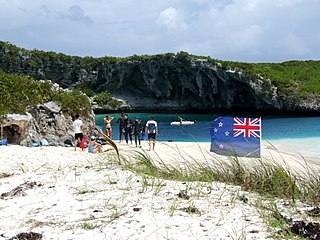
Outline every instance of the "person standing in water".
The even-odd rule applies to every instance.
[[[114,118],[110,116],[106,116],[104,119],[104,123],[106,127],[106,134],[111,140],[112,138],[112,128],[111,123],[113,119]]]
[[[148,120],[146,124],[146,128],[145,131],[146,131],[148,135],[149,147],[149,151],[154,150],[155,146],[156,136],[157,138],[158,132],[158,125],[156,121],[155,122],[153,115],[152,117],[151,115],[150,120]],[[152,141],[152,145],[151,147],[151,143]]]

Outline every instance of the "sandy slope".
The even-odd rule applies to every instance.
[[[34,183],[33,187],[24,191],[24,194],[0,199],[0,239],[13,236],[21,232],[33,231],[43,234],[44,239],[203,239],[238,239],[244,236],[248,239],[266,239],[269,234],[266,225],[258,213],[255,206],[257,195],[242,191],[239,187],[227,185],[222,183],[189,183],[156,179],[146,176],[138,176],[109,161],[108,157],[110,153],[100,154],[90,154],[86,152],[76,151],[71,148],[57,147],[29,148],[11,145],[6,147],[0,147],[0,173],[6,173],[12,176],[0,178],[0,194],[6,193],[24,183]],[[165,161],[181,164],[189,159],[207,162],[216,156],[208,152],[210,143],[157,143],[155,152],[148,152],[146,142],[141,149],[121,143],[119,147],[121,154],[129,158],[137,151],[143,151],[154,159],[161,159]],[[271,159],[278,158],[289,160],[293,167],[299,166],[300,157],[298,153],[283,154],[269,145],[264,145],[263,154]],[[317,166],[314,156],[308,156],[308,161]]]

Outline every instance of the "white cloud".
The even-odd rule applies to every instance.
[[[161,12],[157,20],[157,22],[159,25],[163,25],[169,28],[175,28],[177,26],[178,16],[177,10],[174,8],[170,7]]]
[[[121,0],[71,0],[67,1],[35,0],[31,1],[17,0],[0,0],[0,40],[12,42],[22,47],[62,52],[68,54],[86,56],[102,56],[106,55],[119,56],[126,56],[136,54],[153,54],[167,52],[187,51],[193,54],[209,56],[220,59],[251,62],[264,61],[283,61],[293,59],[314,59],[320,57],[320,33],[318,29],[320,0],[154,0],[151,5],[149,0]]]

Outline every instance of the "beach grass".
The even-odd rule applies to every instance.
[[[289,167],[281,165],[277,162],[266,162],[260,159],[249,165],[244,163],[237,157],[229,157],[227,161],[215,157],[209,161],[199,163],[195,160],[186,162],[183,165],[177,162],[171,161],[166,161],[162,159],[153,160],[148,153],[142,152],[136,152],[133,157],[134,161],[129,161],[123,157],[120,162],[126,169],[128,169],[140,175],[145,175],[152,176],[156,178],[188,182],[221,182],[241,186],[242,190],[256,192],[263,195],[274,197],[289,199],[294,202],[298,199],[305,202],[316,204],[320,203],[320,181],[319,172],[309,167],[308,165],[304,166],[304,174],[297,175],[292,172]],[[156,182],[153,179],[153,184]]]
[[[135,151],[130,159],[122,156],[117,162],[125,168],[141,176],[141,182],[142,192],[153,189],[155,193],[160,191],[162,186],[165,184],[164,180],[180,181],[185,183],[185,188],[180,191],[178,195],[180,199],[189,200],[189,205],[181,208],[179,199],[173,202],[169,209],[169,213],[171,216],[178,211],[184,211],[190,214],[201,213],[197,212],[197,208],[193,205],[192,200],[200,196],[203,192],[200,186],[197,192],[194,182],[205,183],[207,191],[210,192],[213,188],[213,183],[218,182],[238,186],[244,191],[258,193],[264,200],[264,205],[255,204],[260,215],[271,229],[281,229],[281,231],[271,232],[271,235],[287,239],[291,239],[294,234],[291,232],[290,227],[291,222],[284,218],[277,207],[276,199],[283,199],[293,206],[298,202],[302,202],[311,206],[318,206],[320,202],[320,177],[319,170],[308,165],[307,161],[302,161],[299,172],[293,171],[287,164],[286,159],[275,159],[268,161],[261,159],[250,160],[250,164],[242,159],[235,157],[221,158],[215,155],[210,158],[204,156],[205,161],[199,162],[192,156],[188,156],[188,162],[185,155],[181,154],[180,157],[185,160],[183,164],[175,159],[164,159],[158,155],[151,157],[148,151]],[[245,195],[240,194],[238,189],[234,194],[234,201],[240,200],[247,204],[248,200]],[[245,239],[245,235],[235,237],[237,239]],[[193,189],[190,194],[191,184]],[[303,239],[298,236],[295,239]],[[230,206],[234,203],[230,202]]]
[[[36,179],[38,184],[35,188],[25,189],[26,196],[4,197],[1,202],[15,204],[16,210],[3,208],[4,216],[13,220],[1,224],[2,228],[16,229],[17,221],[21,230],[35,227],[40,231],[48,231],[43,229],[53,228],[60,229],[60,235],[71,234],[71,230],[86,236],[94,234],[101,236],[106,233],[121,239],[129,239],[129,234],[148,239],[157,239],[168,234],[168,239],[175,239],[183,233],[187,240],[199,235],[201,239],[217,238],[230,239],[302,239],[293,227],[297,221],[306,223],[319,222],[320,216],[317,212],[319,185],[317,165],[316,161],[310,159],[293,164],[285,153],[282,158],[274,155],[273,160],[226,157],[203,151],[203,157],[195,148],[195,144],[158,143],[156,151],[150,151],[125,145],[119,145],[120,158],[114,150],[101,154],[91,154],[76,152],[63,148],[30,149],[16,146],[17,152],[25,151],[24,156],[34,152],[38,161],[23,161],[13,156],[9,166],[3,167],[2,171],[17,175],[2,179],[6,193],[23,186],[20,179]],[[120,230],[130,228],[133,232],[125,233]],[[17,162],[24,168],[24,172],[17,168]],[[50,154],[58,149],[62,155]],[[205,150],[204,144],[199,144]],[[8,151],[10,157],[13,151]],[[29,217],[24,219],[24,214]]]

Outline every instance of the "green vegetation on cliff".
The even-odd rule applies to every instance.
[[[121,102],[117,100],[112,98],[111,94],[107,92],[103,92],[99,94],[94,96],[94,101],[100,106],[104,106],[109,105],[112,109],[116,109],[120,107],[122,103]]]
[[[204,56],[199,56],[191,55],[185,52],[181,52],[176,55],[186,59],[201,59],[213,63],[220,63],[224,69],[228,69],[238,71],[255,80],[256,78],[265,79],[270,79],[273,85],[275,85],[283,95],[296,93],[301,97],[306,97],[310,95],[320,95],[320,61],[309,60],[307,61],[289,61],[281,63],[254,63],[236,62],[219,60]]]
[[[4,115],[10,113],[25,113],[27,108],[42,103],[49,101],[57,101],[61,106],[63,111],[72,115],[80,113],[86,116],[91,112],[91,105],[89,99],[82,93],[78,90],[73,91],[53,90],[51,84],[45,81],[34,81],[32,78],[25,76],[13,74],[7,74],[0,70],[0,115]]]
[[[91,57],[68,56],[61,53],[48,52],[37,50],[28,50],[21,48],[9,43],[0,41],[0,69],[6,72],[24,74],[32,76],[36,79],[50,79],[65,87],[77,82],[77,86],[83,89],[97,89],[104,76],[112,77],[111,73],[106,72],[106,68],[102,69],[104,66],[129,62],[137,62],[143,64],[151,64],[156,61],[164,64],[170,61],[176,61],[186,69],[192,71],[191,60],[200,60],[209,62],[215,64],[225,70],[229,69],[237,71],[250,78],[254,81],[264,81],[264,79],[270,79],[271,83],[277,87],[278,94],[285,99],[314,99],[317,104],[320,100],[320,61],[291,61],[280,63],[248,63],[225,61],[214,59],[207,56],[195,56],[182,51],[176,54],[172,53],[159,54],[155,55],[135,55],[124,58],[108,57],[95,58]],[[94,76],[91,80],[90,77]]]
[[[220,61],[223,65],[228,67],[242,71],[246,74],[250,76],[255,79],[259,76],[270,79],[274,85],[278,87],[281,92],[286,95],[296,93],[301,97],[307,97],[311,95],[320,95],[320,61],[314,61],[310,60],[308,61],[291,61],[280,63],[248,63],[234,62]]]

